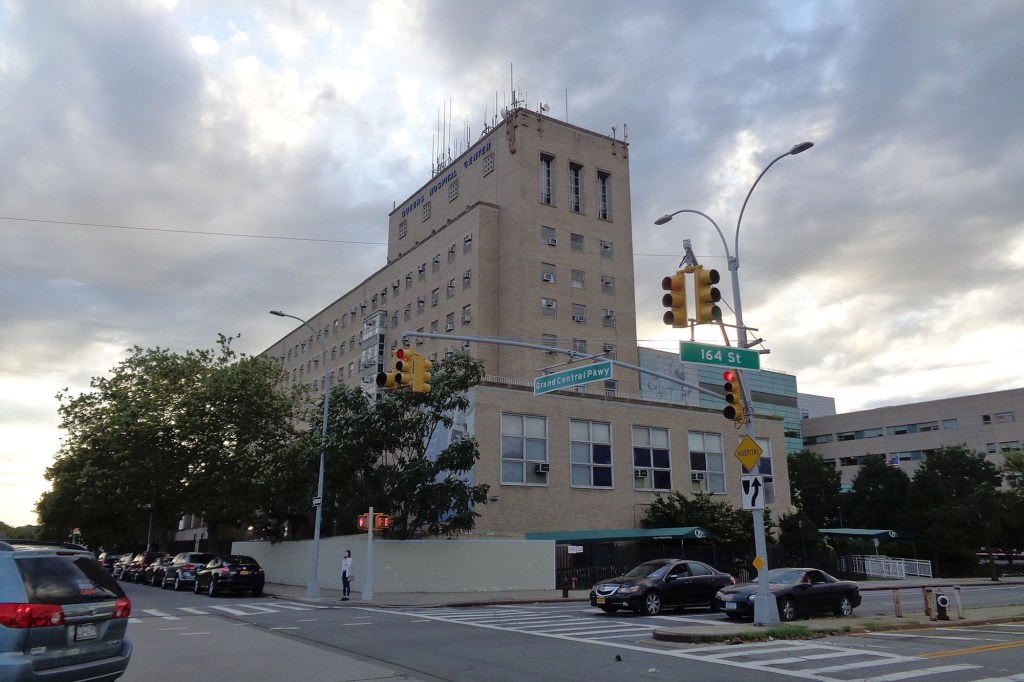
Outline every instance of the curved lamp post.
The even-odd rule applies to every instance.
[[[304,319],[278,310],[273,310],[269,313],[276,316],[290,318],[300,322],[314,333],[322,351],[322,360],[324,371],[325,391],[323,405],[323,411],[317,492],[314,502],[315,510],[315,520],[310,573],[305,596],[309,599],[317,599],[320,595],[320,589],[318,579],[319,548],[320,544],[324,479],[325,453],[327,442],[327,436],[331,382],[330,374],[327,361],[327,351],[319,331],[315,329]]]
[[[802,142],[794,146],[788,151],[774,158],[759,174],[746,195],[737,220],[732,253],[730,253],[725,236],[715,221],[708,215],[700,211],[689,209],[682,209],[663,216],[655,221],[655,225],[663,225],[680,213],[690,213],[700,215],[712,224],[721,238],[726,255],[731,278],[737,329],[737,345],[742,348],[748,348],[746,328],[743,322],[738,274],[739,262],[739,234],[743,215],[750,196],[760,180],[773,165],[783,158],[804,152],[813,146],[813,142]],[[755,600],[754,622],[759,625],[772,625],[780,622],[776,601],[769,588],[767,573],[768,566],[766,560],[758,571],[758,589]],[[763,510],[753,510],[755,549],[757,556],[767,558],[767,554]],[[746,433],[752,440],[755,436],[752,413],[746,423]],[[750,402],[749,388],[743,384],[746,402]]]

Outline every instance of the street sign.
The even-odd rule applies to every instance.
[[[763,510],[765,507],[765,486],[763,476],[757,475],[745,475],[741,477],[741,488],[742,510]]]
[[[686,342],[680,342],[680,361],[723,366],[744,369],[760,369],[760,354],[755,351],[744,349]]]
[[[753,472],[764,450],[748,435],[745,435],[738,446],[735,452],[735,456],[747,471]]]
[[[316,496],[314,497],[313,498],[312,503],[314,507],[318,507],[322,505],[322,497]]]
[[[584,366],[569,369],[536,378],[534,382],[534,389],[535,395],[540,395],[545,393],[595,381],[612,379],[612,364],[609,360]]]

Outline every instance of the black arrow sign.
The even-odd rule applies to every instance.
[[[756,477],[751,480],[744,480],[743,483],[744,491],[745,495],[749,495],[749,506],[755,508],[759,506],[757,501],[762,486],[760,477]],[[751,494],[751,487],[753,491]]]

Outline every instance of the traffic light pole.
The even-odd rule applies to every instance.
[[[375,525],[373,508],[372,505],[369,509],[367,528],[366,577],[363,584],[362,599],[365,603],[373,599],[373,583],[374,561],[373,543],[374,525]]]
[[[760,173],[748,191],[738,216],[734,238],[734,248],[731,254],[722,231],[714,220],[706,214],[696,210],[684,209],[665,215],[654,222],[658,225],[663,225],[680,213],[694,213],[707,219],[715,228],[723,242],[731,278],[737,329],[737,346],[744,349],[748,347],[747,332],[743,322],[738,272],[739,266],[739,236],[742,218],[751,195],[760,180],[775,163],[788,156],[798,154],[812,147],[814,143],[804,142],[792,147],[789,151],[774,158]],[[771,625],[780,623],[777,603],[770,590],[768,580],[767,545],[763,510],[752,510],[756,558],[758,573],[758,588],[754,603],[754,622],[758,625]],[[755,439],[755,430],[752,410],[746,409],[745,414],[745,432],[751,439]],[[742,370],[735,368],[739,375],[746,405],[751,406],[748,382],[742,381]]]

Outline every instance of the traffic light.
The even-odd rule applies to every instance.
[[[675,327],[684,327],[688,326],[687,312],[686,308],[685,271],[680,269],[675,275],[663,277],[662,288],[670,293],[663,294],[662,305],[671,309],[666,311],[663,318],[665,324]]]
[[[413,353],[413,361],[411,385],[414,393],[429,393],[431,390],[431,383],[432,375],[430,371],[433,363],[420,353]]]
[[[387,513],[373,513],[373,522],[372,526],[374,530],[388,530],[390,527],[390,517]],[[370,528],[369,514],[364,513],[358,516],[357,523],[358,530],[368,531]]]
[[[696,266],[693,271],[695,286],[695,312],[696,324],[719,323],[722,319],[721,309],[715,304],[721,300],[721,293],[714,285],[720,281],[719,271],[712,269],[706,270],[701,266]]]
[[[359,514],[357,521],[357,526],[359,530],[365,531],[369,529],[369,514]]]
[[[737,422],[741,422],[745,421],[745,415],[743,407],[743,396],[738,371],[734,369],[730,369],[723,372],[723,387],[725,391],[725,398],[727,405],[723,410],[723,414],[726,418]]]
[[[412,381],[412,365],[411,358],[412,352],[401,348],[393,351],[393,370],[389,372],[381,372],[377,374],[376,381],[376,385],[386,390],[392,390],[410,386]]]

